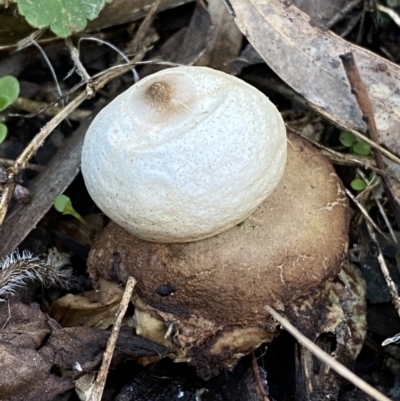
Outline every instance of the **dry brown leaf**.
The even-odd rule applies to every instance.
[[[51,310],[51,315],[56,320],[64,327],[82,326],[87,327],[92,327],[106,329],[112,325],[123,294],[123,290],[119,285],[112,282],[101,279],[99,282],[99,290],[86,292],[82,295],[78,295],[68,294],[52,303]]]
[[[50,319],[36,305],[27,305],[12,297],[6,302],[0,304],[0,361],[1,370],[0,381],[0,400],[17,401],[21,400],[28,401],[52,401],[59,395],[75,386],[71,379],[59,376],[52,371],[52,363],[40,355],[38,350],[58,326],[55,322]]]
[[[311,107],[321,109],[339,124],[364,132],[365,128],[361,113],[353,96],[338,55],[348,52],[353,52],[359,69],[373,104],[379,135],[380,142],[396,154],[400,155],[400,66],[346,41],[329,31],[323,31],[312,23],[309,16],[287,2],[279,0],[230,0],[235,14],[235,21],[241,30],[270,67],[289,85],[307,99]]]

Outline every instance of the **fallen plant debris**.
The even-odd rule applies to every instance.
[[[51,257],[45,260],[33,256],[31,252],[25,250],[21,253],[17,250],[14,251],[0,262],[0,299],[4,302],[6,298],[17,293],[22,288],[28,285],[30,281],[36,281],[41,283],[45,286],[55,286],[67,289],[72,285],[73,279],[71,270],[61,270],[59,266],[55,266],[51,264]]]
[[[400,288],[399,262],[400,76],[399,1],[315,0],[210,0],[116,0],[83,5],[81,0],[53,7],[52,1],[0,0],[0,83],[12,75],[19,88],[8,100],[0,99],[0,131],[0,286],[1,400],[106,400],[298,401],[327,399],[341,401],[400,400],[399,338],[400,318],[396,310]],[[284,177],[270,197],[250,216],[238,220],[239,224],[209,238],[185,243],[151,242],[130,235],[100,212],[88,193],[80,169],[82,147],[88,126],[115,98],[159,70],[168,75],[184,66],[186,71],[204,66],[234,75],[267,96],[278,109],[289,133],[287,143],[289,156]],[[184,159],[177,172],[170,165],[155,170],[141,202],[151,210],[153,193],[162,193],[162,180],[184,171],[196,157],[203,158],[219,149],[204,137],[204,147],[180,148],[177,154]],[[228,155],[232,159],[217,166],[208,158],[199,170],[199,177],[217,177],[244,163],[257,149],[245,141]],[[245,118],[245,105],[224,95],[213,109],[235,110],[235,129],[252,126]],[[173,93],[167,117],[177,112],[185,121],[172,130],[178,138],[194,104]],[[103,188],[135,188],[140,175],[131,175],[125,174],[102,175]],[[105,146],[100,155],[121,151],[124,163],[141,156],[120,145],[114,152]],[[241,184],[225,200],[249,193],[248,180]],[[200,200],[201,181],[191,180],[190,191]],[[117,132],[103,132],[101,140],[117,143]],[[117,126],[124,125],[118,106],[110,118]],[[225,131],[230,121],[206,133],[216,136]],[[194,113],[196,119],[208,122],[212,113]],[[140,103],[134,110],[142,121],[147,115]],[[162,143],[165,127],[151,135]],[[161,218],[179,218],[183,207]],[[150,122],[169,124],[167,120],[157,121],[157,109]],[[218,98],[215,83],[206,87]],[[159,162],[159,145],[151,149]],[[334,373],[339,363],[343,378]],[[221,147],[227,151],[230,134]],[[151,132],[143,127],[141,139]],[[184,92],[193,84],[189,76]],[[324,231],[316,225],[324,220]],[[297,341],[285,331],[295,332]]]

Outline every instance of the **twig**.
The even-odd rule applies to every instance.
[[[367,221],[366,223],[369,234],[378,252],[377,258],[391,295],[393,304],[400,317],[400,298],[397,292],[396,286],[391,277],[384,258],[380,247],[378,242],[374,231],[370,223]]]
[[[352,53],[351,52],[339,56],[341,59],[349,82],[358,105],[362,113],[364,121],[366,125],[368,134],[373,142],[378,143],[379,137],[372,105],[367,90],[359,72]],[[400,206],[394,196],[387,176],[383,174],[380,174],[385,190],[393,210],[396,221],[400,228]],[[385,166],[382,154],[380,150],[376,148],[373,150],[377,166],[381,171],[385,171]]]
[[[13,196],[19,203],[27,205],[31,200],[32,198],[30,191],[26,188],[19,184],[16,184],[16,185],[15,189],[13,193]],[[3,191],[5,184],[7,175],[6,172],[3,167],[0,166],[0,192]]]
[[[101,367],[94,384],[92,392],[90,396],[89,401],[100,401],[103,393],[106,379],[118,336],[122,322],[124,316],[128,307],[136,281],[133,277],[129,277],[125,289],[119,308],[117,312],[116,317],[107,345],[104,355]]]
[[[70,51],[71,57],[74,63],[79,75],[81,76],[83,81],[86,83],[90,81],[91,79],[90,75],[87,72],[80,59],[79,55],[79,51],[74,45],[71,39],[72,38],[66,38],[65,42]]]
[[[303,346],[306,348],[315,356],[330,367],[340,375],[364,392],[378,401],[391,401],[390,399],[374,388],[356,375],[347,368],[321,349],[314,343],[295,328],[287,319],[282,316],[271,307],[267,305],[265,308],[272,316],[277,321]]]

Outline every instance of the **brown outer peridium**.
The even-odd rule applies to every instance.
[[[100,239],[93,247],[88,262],[91,275],[95,278],[100,275],[106,278],[124,281],[131,275],[137,279],[136,290],[141,299],[163,315],[173,316],[183,327],[185,322],[210,321],[218,332],[225,327],[264,327],[270,320],[264,308],[266,304],[281,309],[297,298],[311,292],[327,279],[337,274],[346,252],[349,214],[347,200],[341,183],[332,166],[320,153],[304,140],[296,136],[288,135],[288,158],[284,177],[272,195],[242,224],[211,238],[195,242],[170,244],[149,242],[138,239],[113,223],[107,226]],[[161,285],[174,290],[172,295],[159,295]]]

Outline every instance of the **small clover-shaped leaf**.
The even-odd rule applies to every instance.
[[[19,90],[20,88],[18,80],[12,76],[5,76],[0,79],[0,111],[2,111],[12,104],[17,98],[19,94]]]
[[[352,180],[350,184],[351,188],[357,191],[363,191],[366,187],[367,185],[364,180],[360,179],[361,178],[357,178],[353,180]]]
[[[343,146],[350,148],[357,140],[356,136],[352,133],[348,131],[342,131],[340,134],[339,139]]]
[[[71,215],[85,225],[87,225],[87,223],[86,222],[78,212],[76,212],[72,205],[70,198],[65,195],[62,194],[57,196],[54,200],[54,206],[57,211],[62,213],[64,215]]]
[[[363,141],[357,141],[354,145],[353,143],[352,149],[355,154],[363,156],[368,156],[371,152],[371,150],[370,145]]]
[[[6,137],[7,135],[8,130],[7,129],[6,125],[0,122],[0,143],[2,143]]]
[[[18,0],[18,9],[20,14],[24,16],[29,24],[37,28],[41,28],[50,27],[53,33],[62,38],[65,38],[76,32],[82,31],[87,26],[87,20],[92,20],[96,18],[103,7],[113,0],[86,0],[88,1],[79,0]]]

